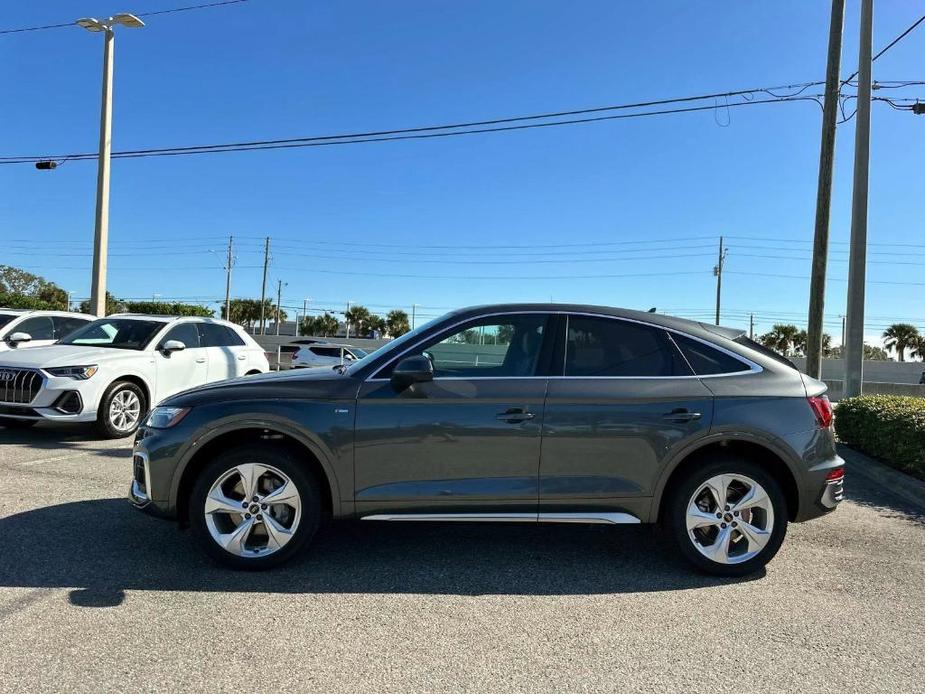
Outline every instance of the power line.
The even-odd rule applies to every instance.
[[[141,13],[135,13],[139,17],[144,17],[176,13],[194,10],[214,8],[222,6],[239,4],[251,1],[249,0],[223,0],[209,3]],[[34,32],[76,26],[75,21],[70,21],[62,23],[0,30],[0,35],[19,33]]]
[[[767,89],[754,89],[609,106],[552,113],[500,118],[482,121],[360,133],[267,140],[121,151],[112,153],[112,158],[137,158],[192,155],[243,151],[285,149],[438,138],[543,128],[712,110],[716,108],[716,104],[624,114],[613,114],[583,118],[571,118],[540,123],[526,121],[560,118],[571,115],[622,110],[732,96],[753,94]],[[0,157],[0,164],[22,164],[48,160],[65,161],[96,160],[98,153],[73,153],[61,155],[9,155]],[[727,104],[723,107],[734,107],[816,99],[802,96],[765,99],[756,99]],[[519,123],[515,125],[497,125],[503,123]]]
[[[925,20],[925,15],[923,15],[899,35],[895,38],[872,58],[871,62],[875,61],[904,38],[920,24]],[[842,84],[848,84],[852,79],[858,75],[858,71],[855,71],[848,79],[844,80]]]

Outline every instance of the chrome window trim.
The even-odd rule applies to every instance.
[[[671,334],[678,334],[717,350],[745,364],[748,368],[741,371],[717,374],[674,376],[534,376],[506,377],[502,376],[444,377],[435,378],[434,381],[460,380],[518,380],[522,379],[593,380],[650,380],[707,379],[749,375],[764,372],[763,367],[745,357],[712,342],[700,338],[680,330],[630,318],[587,312],[565,311],[516,311],[512,310],[487,314],[466,319],[450,325],[447,330],[457,327],[473,320],[498,316],[537,314],[575,316],[584,316],[629,322],[665,331]],[[388,361],[375,372],[376,375],[422,343],[418,342]],[[363,383],[390,382],[389,378],[369,377]],[[566,347],[563,358],[567,355],[568,325],[566,325]],[[683,359],[687,360],[679,346],[675,345]],[[565,364],[563,360],[563,374]]]
[[[387,513],[362,516],[363,521],[394,521],[417,522],[429,521],[442,522],[523,522],[601,524],[638,524],[642,521],[632,514],[621,512],[542,512],[480,513]]]

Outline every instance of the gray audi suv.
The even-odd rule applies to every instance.
[[[833,510],[843,496],[843,462],[835,452],[831,409],[823,383],[802,375],[789,361],[750,340],[742,331],[644,312],[584,305],[512,304],[460,309],[406,334],[360,360],[335,368],[274,373],[202,386],[171,397],[150,411],[135,440],[130,498],[137,508],[180,521],[212,557],[233,567],[259,569],[281,564],[305,546],[326,519],[358,518],[367,521],[437,521],[624,524],[662,523],[686,559],[702,570],[722,575],[744,575],[763,567],[779,550],[789,523],[810,520]]]

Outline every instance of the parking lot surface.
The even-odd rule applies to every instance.
[[[379,524],[346,523],[328,528],[299,562],[269,573],[235,573],[212,565],[174,525],[140,515],[124,499],[130,472],[130,442],[95,441],[87,431],[40,426],[28,432],[0,432],[0,691],[166,691],[473,692],[617,691],[660,692],[925,692],[922,640],[925,621],[925,510],[894,495],[854,466],[848,466],[847,500],[835,514],[811,523],[791,526],[782,550],[762,575],[744,580],[715,579],[691,572],[656,531],[648,527]]]

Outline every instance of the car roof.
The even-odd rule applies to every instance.
[[[234,323],[220,319],[202,316],[177,316],[154,314],[130,313],[116,313],[105,317],[110,318],[118,318],[134,320],[147,320],[159,322],[166,324],[183,321],[194,322],[212,323],[222,325],[240,330],[240,326]]]
[[[38,315],[59,316],[83,318],[96,321],[96,317],[89,314],[60,310],[17,309],[0,307],[0,313],[7,315]]]
[[[580,313],[621,318],[656,325],[670,329],[706,336],[717,336],[732,340],[745,333],[744,329],[712,325],[688,319],[652,312],[589,304],[543,303],[510,303],[481,305],[459,309],[450,313],[463,319],[493,312],[505,313],[516,312]]]

